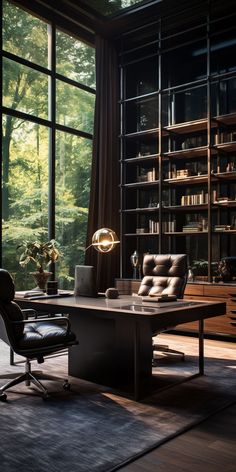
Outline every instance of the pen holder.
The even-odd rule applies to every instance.
[[[56,281],[49,281],[47,282],[46,291],[47,295],[56,295],[58,292],[58,282]]]

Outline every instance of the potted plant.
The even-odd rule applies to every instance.
[[[55,263],[62,255],[59,249],[58,244],[54,239],[47,242],[33,241],[25,241],[17,247],[24,249],[20,257],[19,262],[22,267],[26,267],[30,263],[36,264],[36,272],[31,272],[37,284],[37,288],[45,291],[46,283],[48,279],[52,273],[45,270],[47,266],[51,263]]]
[[[207,281],[208,275],[208,261],[206,260],[200,259],[198,260],[194,260],[191,268],[195,279],[206,281]],[[211,265],[212,274],[215,275],[217,274],[217,264],[216,262],[212,262]]]

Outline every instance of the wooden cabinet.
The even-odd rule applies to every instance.
[[[232,285],[228,284],[195,284],[187,283],[185,291],[184,299],[208,301],[206,300],[222,301],[226,301],[226,309],[227,311],[225,316],[213,318],[210,320],[206,320],[205,325],[205,332],[210,333],[215,335],[222,334],[233,336],[236,338],[236,284]],[[197,327],[196,323],[190,323],[183,328],[190,331],[196,331]]]
[[[141,264],[144,253],[188,253],[190,266],[195,267],[195,275],[199,269],[195,261],[205,261],[207,282],[212,282],[217,263],[223,257],[236,255],[236,74],[236,13],[223,4],[216,7],[213,1],[209,11],[206,3],[206,9],[196,13],[193,24],[183,12],[180,25],[172,25],[170,20],[152,22],[119,38],[121,90],[119,103],[121,121],[120,130],[121,196],[121,236],[121,278],[132,278],[130,257],[136,249],[139,254]]]
[[[191,283],[187,283],[185,291],[184,299],[191,300],[208,301],[206,300],[213,301],[226,302],[227,311],[226,315],[210,319],[205,321],[205,333],[215,336],[219,335],[220,336],[225,335],[236,338],[236,284],[227,284]],[[133,293],[137,293],[140,285],[140,280],[128,279],[116,279],[116,287],[120,294],[124,294],[129,295]],[[198,327],[197,323],[189,323],[185,325],[181,325],[181,327],[175,329],[178,330],[184,331],[187,333],[197,332]]]

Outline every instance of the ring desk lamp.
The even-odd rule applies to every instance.
[[[77,265],[75,268],[75,285],[74,294],[84,296],[94,297],[98,296],[96,285],[96,280],[94,266],[85,266]],[[103,254],[111,252],[119,241],[115,232],[108,228],[101,228],[94,233],[92,237],[92,243],[86,249],[86,250],[93,246],[98,252]],[[113,289],[108,289],[109,293],[109,298],[113,298],[117,297],[117,290],[112,288]]]
[[[120,243],[115,232],[112,230],[108,228],[101,228],[94,233],[92,237],[92,241],[91,245],[86,248],[86,250],[92,246],[99,252],[102,253],[106,253],[111,252],[114,248],[116,244]]]

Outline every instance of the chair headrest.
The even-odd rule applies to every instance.
[[[5,303],[7,303],[13,300],[14,299],[15,291],[14,283],[12,278],[10,274],[7,270],[1,269],[0,270],[0,300]]]
[[[187,273],[188,268],[187,267],[187,254],[149,254],[144,256],[143,265],[143,274],[149,276],[156,276],[177,277],[185,277]]]

